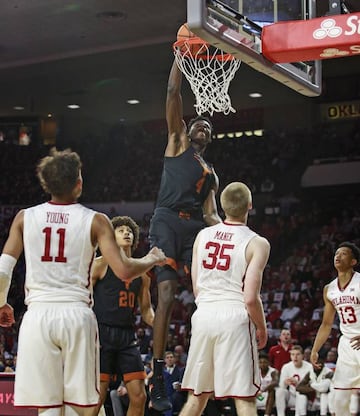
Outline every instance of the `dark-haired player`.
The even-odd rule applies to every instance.
[[[0,258],[0,326],[9,326],[14,323],[13,308],[6,302],[13,269],[20,255],[24,249],[26,262],[25,301],[28,308],[23,317],[19,333],[14,402],[16,406],[36,407],[40,416],[89,416],[98,402],[98,327],[92,307],[92,288],[89,273],[97,245],[117,277],[128,281],[158,264],[163,264],[165,257],[161,250],[155,249],[141,259],[128,258],[117,246],[111,224],[107,216],[85,207],[77,202],[82,190],[81,160],[78,154],[69,150],[61,151],[54,150],[40,161],[37,168],[38,176],[43,189],[51,195],[51,201],[19,211],[12,223],[9,235]]]
[[[129,282],[124,282],[116,277],[103,257],[99,257],[95,260],[91,275],[94,288],[94,310],[99,324],[100,354],[100,401],[93,415],[97,415],[101,406],[105,401],[111,378],[121,375],[128,393],[129,401],[128,414],[134,416],[143,416],[147,397],[145,387],[145,381],[146,376],[135,332],[136,309],[139,305],[142,318],[146,324],[153,326],[154,312],[151,304],[150,285],[150,278],[145,274]],[[127,256],[131,257],[139,242],[139,227],[133,219],[127,216],[117,216],[111,219],[114,230],[116,241],[120,249],[124,251]]]
[[[311,354],[311,361],[315,368],[318,364],[318,352],[328,338],[330,334],[336,312],[338,313],[340,324],[340,330],[342,334],[339,340],[338,349],[338,357],[335,374],[333,379],[334,389],[334,406],[335,414],[345,416],[350,414],[349,404],[351,395],[353,391],[360,388],[360,274],[353,269],[358,265],[360,257],[360,250],[355,244],[348,242],[342,242],[336,250],[334,257],[334,266],[338,273],[337,277],[324,287],[323,294],[325,307],[322,321],[315,339]]]
[[[168,128],[168,141],[165,151],[162,177],[154,214],[151,220],[150,229],[150,240],[151,246],[157,246],[162,248],[168,259],[167,265],[155,269],[158,287],[158,300],[153,329],[153,347],[154,357],[153,364],[154,374],[152,382],[151,397],[152,404],[155,410],[162,411],[170,409],[171,405],[166,395],[163,378],[164,355],[170,321],[178,280],[178,268],[180,263],[185,265],[186,270],[190,270],[193,243],[198,232],[207,225],[212,225],[221,221],[217,211],[215,195],[218,189],[218,179],[212,166],[204,160],[203,156],[207,146],[211,141],[212,133],[212,124],[208,118],[200,116],[190,121],[187,129],[183,116],[181,92],[182,74],[174,60],[170,73],[168,83],[166,107],[166,116]]]

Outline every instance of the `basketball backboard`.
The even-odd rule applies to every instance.
[[[271,62],[262,55],[261,46],[261,34],[263,26],[279,21],[304,20],[316,17],[316,0],[187,0],[187,21],[190,28],[197,36],[214,46],[229,53],[246,64],[302,94],[308,96],[317,96],[321,94],[322,71],[320,61],[312,61],[277,64]]]

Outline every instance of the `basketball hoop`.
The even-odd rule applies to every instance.
[[[231,100],[228,92],[229,86],[236,72],[240,68],[241,61],[236,59],[231,55],[211,45],[197,37],[191,37],[189,38],[177,40],[173,45],[174,55],[178,66],[188,81],[195,96],[196,102],[194,106],[198,115],[208,112],[212,116],[214,112],[222,112],[226,115],[236,111],[231,105]]]

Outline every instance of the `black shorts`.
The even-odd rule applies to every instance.
[[[125,382],[134,379],[145,379],[146,376],[137,340],[133,328],[127,328],[115,327],[102,324],[99,323],[100,355],[100,366],[101,380],[106,381],[110,380],[111,377],[121,375]]]
[[[169,265],[176,270],[180,262],[190,268],[191,264],[193,244],[199,231],[205,227],[204,221],[198,217],[195,218],[190,215],[187,217],[176,211],[166,208],[156,208],[153,216],[151,220],[149,232],[150,246],[152,247],[156,246],[164,251],[165,255],[169,258]]]

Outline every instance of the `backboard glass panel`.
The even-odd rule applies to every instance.
[[[248,65],[294,90],[306,96],[317,96],[321,94],[322,69],[320,61],[312,61],[281,64],[275,64],[266,59],[261,52],[261,31],[264,26],[278,21],[303,20],[316,17],[316,0],[187,0],[187,21],[191,30],[202,39],[218,48],[231,54]]]

